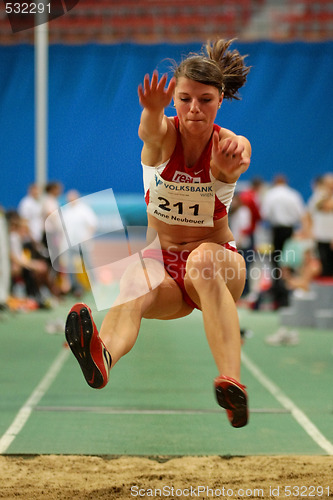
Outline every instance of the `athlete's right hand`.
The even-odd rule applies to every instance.
[[[250,157],[244,146],[249,142],[244,137],[235,135],[223,138],[219,138],[219,133],[214,131],[212,145],[212,163],[218,171],[220,175],[219,180],[223,180],[223,182],[230,183],[236,182],[242,173],[246,171],[250,163]]]
[[[166,108],[170,104],[176,84],[176,81],[174,77],[170,80],[168,87],[166,89],[167,75],[163,75],[158,82],[158,72],[154,71],[150,83],[149,75],[145,75],[144,80],[144,84],[142,88],[141,83],[138,88],[138,92],[140,104],[146,109],[152,111],[158,112]]]

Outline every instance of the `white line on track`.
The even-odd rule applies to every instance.
[[[294,404],[292,400],[288,398],[276,384],[272,381],[251,361],[249,357],[242,352],[242,361],[244,365],[252,374],[280,403],[285,409],[289,410],[294,418],[304,430],[313,440],[313,441],[329,455],[333,455],[333,444],[329,441],[326,438],[304,413]]]
[[[221,408],[211,409],[156,409],[130,408],[108,407],[93,407],[67,406],[63,407],[53,406],[36,406],[34,411],[55,412],[73,412],[105,414],[122,415],[183,415],[214,414],[216,413],[221,414]],[[251,413],[258,413],[289,414],[290,412],[285,409],[265,408],[259,409],[251,409]]]
[[[34,409],[49,388],[61,369],[69,354],[69,349],[62,349],[57,357],[44,377],[30,396],[21,408],[10,426],[5,433],[0,439],[0,454],[4,454],[25,425],[31,414]]]

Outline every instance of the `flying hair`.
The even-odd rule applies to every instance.
[[[207,42],[200,53],[191,53],[177,66],[175,66],[174,75],[177,81],[181,77],[185,77],[198,82],[216,87],[219,91],[227,99],[233,99],[240,100],[238,90],[245,84],[250,68],[246,66],[244,61],[246,55],[242,56],[236,49],[228,50],[234,40],[215,39],[217,40]]]

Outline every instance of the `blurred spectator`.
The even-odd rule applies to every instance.
[[[9,249],[8,232],[7,223],[3,209],[0,206],[0,310],[4,308],[8,298],[10,290],[10,272]]]
[[[313,226],[315,214],[315,206],[318,199],[323,195],[324,191],[324,176],[321,175],[316,177],[313,181],[311,186],[312,188],[312,193],[307,203],[306,211],[304,219],[303,230],[304,237],[311,238],[315,240],[314,235]]]
[[[237,249],[241,250],[248,247],[250,243],[250,239],[249,232],[252,222],[251,217],[251,212],[249,208],[242,201],[241,194],[236,192],[233,199],[228,216],[229,218],[230,226],[237,245]]]
[[[260,207],[261,205],[261,193],[263,185],[263,182],[258,176],[251,181],[251,188],[241,191],[239,195],[242,205],[248,208],[251,217],[250,222],[247,226],[242,228],[243,238],[242,249],[246,264],[247,277],[242,295],[243,297],[249,294],[251,286],[249,277],[250,275],[251,266],[255,261],[255,251],[257,243],[256,236],[258,225],[261,219]]]
[[[85,268],[91,268],[90,257],[93,243],[92,239],[95,233],[97,226],[97,219],[96,215],[89,205],[81,199],[77,190],[72,190],[67,193],[67,199],[68,203],[62,208],[62,215],[68,239],[69,247],[65,254],[65,264],[69,274],[71,286],[71,291],[74,295],[78,296],[82,295],[83,289],[81,284],[78,278],[78,274],[82,274],[82,259]]]
[[[317,246],[318,252],[322,267],[322,276],[327,277],[333,277],[333,174],[329,173],[318,179],[317,180],[314,189],[314,191],[309,201],[308,206],[311,222],[312,234]]]
[[[251,235],[252,221],[252,214],[250,208],[242,202],[241,193],[236,192],[234,195],[228,216],[230,227],[238,249],[245,259],[246,265],[246,280],[242,296],[248,295],[250,287],[249,282],[250,263],[254,261],[254,254],[251,255],[251,250],[253,251]]]
[[[59,201],[58,199],[61,194],[63,190],[61,183],[57,182],[51,182],[46,185],[44,194],[42,200],[42,212],[43,222],[53,213],[59,209]],[[57,244],[62,233],[62,229],[57,223],[59,219],[55,218],[51,220],[50,219],[47,231],[47,238],[51,238],[50,239],[52,243]],[[46,238],[45,233],[43,238]]]
[[[288,305],[288,299],[283,281],[280,279],[279,264],[281,260],[283,246],[288,239],[292,237],[296,228],[302,224],[305,213],[305,204],[300,194],[295,190],[288,186],[286,178],[282,175],[277,175],[274,180],[273,187],[267,190],[263,199],[261,210],[262,217],[269,222],[272,231],[273,255],[272,285],[271,292],[275,308],[282,307]]]
[[[300,289],[305,291],[309,291],[311,282],[321,274],[321,264],[319,259],[316,254],[315,244],[312,239],[303,238],[301,232],[298,235],[286,241],[283,248],[281,266],[283,279],[287,290],[296,290]]]
[[[273,187],[268,189],[263,199],[261,212],[263,218],[267,220],[270,224],[272,229],[272,241],[275,252],[281,252],[284,244],[287,239],[291,237],[295,229],[301,225],[305,212],[305,207],[304,202],[300,194],[288,185],[286,178],[282,175],[277,175],[274,180]]]
[[[18,212],[20,216],[24,219],[28,221],[31,236],[36,243],[40,243],[42,240],[44,229],[44,224],[42,210],[42,202],[40,196],[40,187],[36,184],[31,184],[28,189],[27,196],[23,197],[18,206]]]
[[[9,227],[10,256],[11,272],[11,291],[13,295],[24,295],[35,300],[39,307],[46,307],[46,302],[42,296],[41,289],[42,285],[48,286],[48,266],[43,258],[37,258],[32,256],[30,248],[26,244],[29,239],[29,227],[27,221],[21,218],[17,212],[9,212],[7,216]]]
[[[261,190],[263,185],[263,181],[257,177],[251,181],[251,187],[248,189],[240,192],[240,198],[243,205],[247,206],[250,211],[251,215],[251,222],[247,230],[248,235],[250,239],[250,248],[253,249],[255,248],[255,233],[257,226],[261,219]]]
[[[45,192],[42,198],[42,212],[45,229],[43,237],[43,242],[48,249],[52,249],[52,254],[57,256],[57,261],[56,266],[53,266],[51,261],[49,258],[49,266],[51,273],[52,271],[54,286],[54,293],[58,296],[68,292],[69,285],[65,276],[62,271],[62,262],[60,257],[61,253],[61,245],[63,230],[60,217],[58,215],[59,205],[59,201],[58,199],[62,192],[63,188],[60,182],[54,181],[47,184],[45,188]],[[51,216],[53,214],[56,216]]]

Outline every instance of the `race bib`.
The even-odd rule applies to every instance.
[[[172,182],[164,180],[156,170],[149,188],[149,203],[147,208],[147,212],[160,220],[169,224],[178,225],[183,225],[196,227],[205,226],[214,226],[213,219],[215,203],[215,196],[214,183],[201,183],[197,182],[193,183],[184,183]]]

